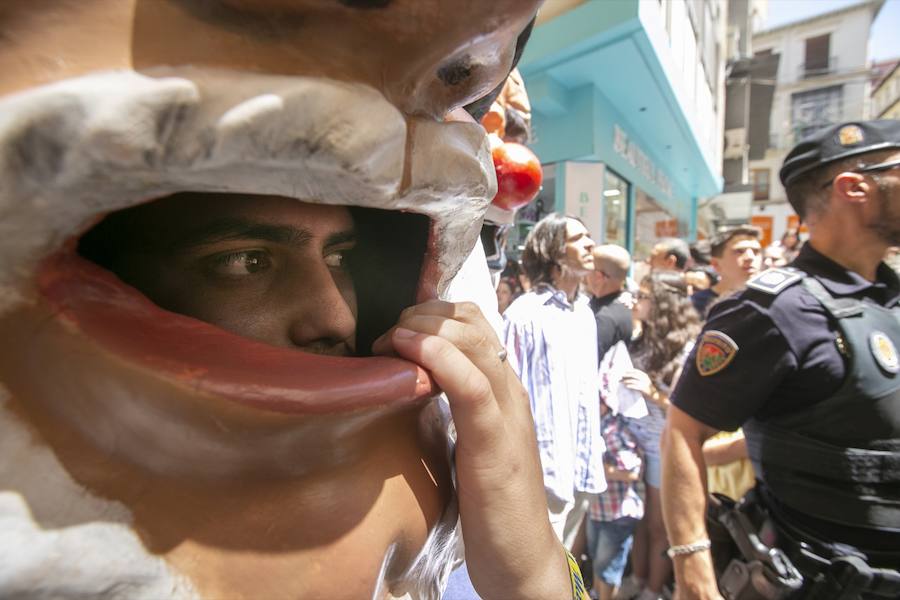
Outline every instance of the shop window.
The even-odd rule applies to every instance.
[[[767,200],[770,196],[770,169],[753,169],[751,172],[751,176],[753,196],[753,200]]]
[[[646,259],[650,254],[653,247],[660,238],[671,237],[685,237],[687,232],[686,224],[679,220],[676,216],[669,212],[653,197],[640,188],[635,188],[635,225],[633,251],[633,256],[639,259]]]
[[[625,180],[607,168],[604,172],[603,191],[603,228],[601,242],[611,244],[615,244],[625,247],[627,240],[627,224],[629,185]]]

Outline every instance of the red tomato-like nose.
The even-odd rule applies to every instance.
[[[492,156],[497,178],[498,190],[492,202],[495,206],[507,210],[515,210],[527,204],[536,197],[540,190],[542,181],[542,172],[541,165],[537,157],[530,149],[523,145],[511,142],[504,142],[493,147]]]

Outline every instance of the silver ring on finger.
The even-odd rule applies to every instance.
[[[497,356],[501,363],[502,362],[506,361],[508,354],[506,348],[502,348],[497,352]]]

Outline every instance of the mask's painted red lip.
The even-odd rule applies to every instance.
[[[438,389],[427,372],[413,363],[396,358],[382,357],[353,358],[321,356],[273,346],[244,338],[195,319],[163,310],[110,273],[67,249],[52,256],[43,262],[38,279],[40,293],[66,325],[123,360],[151,368],[160,376],[191,388],[262,410],[295,414],[330,414],[413,402],[436,394]]]

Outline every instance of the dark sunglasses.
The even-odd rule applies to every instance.
[[[860,173],[867,173],[885,171],[900,167],[900,159],[897,160],[865,166],[861,166],[855,169],[851,170],[851,172]],[[833,184],[834,177],[821,186],[821,190],[829,186]]]

